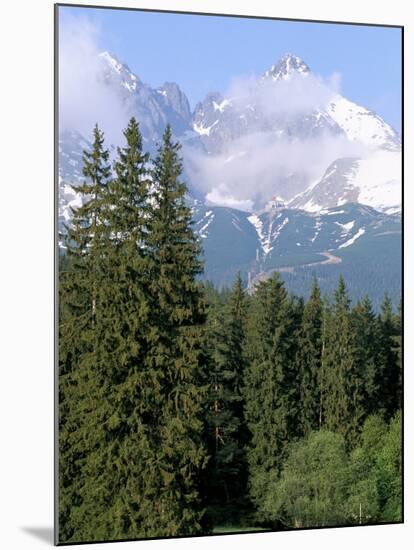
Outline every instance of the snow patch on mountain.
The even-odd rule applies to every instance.
[[[222,113],[227,106],[231,105],[231,104],[230,100],[226,99],[225,99],[219,103],[213,101],[213,106],[214,110],[217,110],[221,112]]]
[[[335,210],[333,211],[327,212],[326,216],[327,215],[330,216],[335,215],[342,214],[346,212],[343,210]]]
[[[289,218],[287,217],[285,217],[282,222],[282,223],[277,226],[276,230],[272,235],[271,232],[270,228],[269,230],[269,234],[271,234],[272,238],[272,240],[277,240],[282,230],[287,224],[289,222]]]
[[[202,219],[197,225],[199,225],[205,222],[198,230],[196,227],[196,231],[198,234],[202,239],[206,239],[208,236],[208,229],[215,217],[215,214],[210,210],[208,211],[207,211]]]
[[[333,222],[337,225],[342,228],[342,233],[348,233],[351,231],[355,224],[355,220],[353,220],[351,221],[343,224],[337,221]]]
[[[255,213],[247,218],[249,222],[253,225],[257,233],[259,240],[262,249],[265,254],[267,253],[265,244],[265,237],[263,229],[263,223],[261,219]]]
[[[310,70],[306,63],[299,57],[290,53],[286,53],[277,63],[273,65],[264,73],[263,77],[274,81],[287,80],[295,74],[298,74],[302,76],[307,76],[310,72]]]
[[[106,61],[119,75],[123,66],[116,58],[107,51],[105,51],[100,54],[100,57]]]
[[[250,223],[255,227],[261,247],[264,260],[274,248],[274,245],[278,239],[284,227],[288,224],[289,220],[288,216],[285,216],[281,222],[278,222],[282,216],[280,212],[276,217],[272,216],[266,219],[267,214],[262,218],[255,214],[252,215],[247,218]],[[264,219],[269,222],[266,229],[263,220]]]
[[[107,51],[99,53],[99,57],[104,64],[104,76],[106,80],[113,80],[114,76],[114,72],[118,76],[121,86],[126,89],[131,93],[135,92],[137,89],[137,84],[140,82],[137,76],[131,71],[127,65],[120,62],[114,55]]]
[[[401,209],[402,195],[401,153],[397,152],[383,151],[379,150],[366,159],[357,160],[357,170],[352,182],[353,186],[359,188],[358,202],[365,204],[382,211],[390,213],[397,211]]]
[[[379,149],[363,158],[346,158],[338,159],[328,168],[318,184],[314,185],[306,191],[298,195],[289,203],[289,207],[301,208],[310,212],[317,212],[329,208],[338,207],[350,202],[357,202],[367,205],[384,212],[392,213],[401,210],[402,195],[401,152]]]
[[[317,216],[315,220],[315,231],[313,236],[311,239],[311,243],[314,243],[318,236],[319,236],[322,226],[322,222],[320,216]]]
[[[351,245],[366,232],[364,228],[359,228],[356,234],[352,237],[340,245],[339,245],[338,249],[347,247]]]
[[[210,134],[211,129],[218,124],[218,120],[217,119],[214,123],[207,127],[205,127],[201,124],[194,123],[193,127],[194,131],[200,135],[204,135],[209,136]]]
[[[363,107],[358,105],[338,94],[333,99],[329,104],[327,108],[327,112],[332,119],[341,127],[351,141],[361,142],[371,148],[383,148],[394,151],[400,149],[400,140],[397,132],[379,116],[375,113]]]
[[[80,196],[73,188],[70,184],[59,180],[59,204],[60,208],[59,211],[61,224],[62,222],[68,224],[72,217],[72,208],[76,209],[82,206],[82,200]]]

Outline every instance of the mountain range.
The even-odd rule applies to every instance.
[[[189,187],[189,202],[193,207],[194,226],[203,243],[205,262],[205,277],[219,285],[230,284],[236,272],[241,271],[248,286],[277,269],[292,282],[296,275],[322,270],[327,273],[351,268],[357,271],[356,257],[362,271],[362,281],[368,265],[377,265],[378,251],[391,249],[395,263],[386,262],[386,277],[380,264],[378,287],[390,279],[396,297],[400,291],[401,207],[401,143],[398,133],[376,113],[354,103],[331,89],[312,73],[308,65],[298,56],[287,54],[260,76],[233,88],[227,95],[211,92],[191,110],[187,97],[177,83],[167,82],[153,89],[109,52],[99,54],[100,84],[111,89],[127,120],[133,114],[139,121],[145,149],[154,155],[167,121],[171,124],[175,137],[183,144],[184,175]],[[88,139],[75,128],[61,128],[59,143],[59,224],[70,223],[71,208],[80,203],[71,185],[82,180],[82,150],[91,147]]]

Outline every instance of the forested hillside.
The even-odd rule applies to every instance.
[[[368,296],[351,307],[346,280],[340,275],[335,292],[323,297],[316,278],[308,300],[289,294],[278,272],[256,285],[255,293],[247,294],[239,275],[230,289],[220,291],[202,280],[201,243],[193,230],[192,213],[187,204],[178,144],[167,125],[157,155],[151,159],[143,151],[139,124],[132,118],[124,132],[125,139],[112,171],[102,132],[95,126],[92,149],[84,151],[83,172],[86,180],[74,189],[84,200],[72,211],[72,222],[62,237],[59,282],[59,542],[75,542],[206,534],[224,532],[394,522],[402,521],[402,462],[401,449],[402,365],[401,306],[396,312],[385,290],[381,311],[376,314]]]

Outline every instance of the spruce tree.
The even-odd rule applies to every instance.
[[[403,410],[403,375],[404,377],[403,368],[403,307],[402,300],[400,300],[397,310],[397,314],[395,320],[396,331],[396,335],[394,339],[394,348],[397,354],[398,375],[397,392],[397,405],[399,410]]]
[[[328,393],[329,389],[328,383],[330,371],[329,361],[330,361],[329,337],[331,328],[333,324],[333,309],[331,305],[329,296],[325,295],[322,299],[322,312],[321,345],[321,366],[319,376],[319,391],[320,397],[318,421],[318,429],[327,429],[327,407],[330,397]]]
[[[81,198],[81,206],[72,210],[73,216],[71,227],[67,227],[63,239],[67,255],[66,270],[59,273],[59,470],[59,539],[66,541],[71,540],[76,534],[82,522],[77,517],[77,511],[82,504],[82,490],[85,480],[83,469],[92,445],[87,435],[89,412],[85,398],[95,381],[93,375],[84,377],[94,362],[95,346],[95,333],[98,295],[103,277],[102,266],[105,227],[104,213],[110,175],[109,153],[104,147],[104,136],[96,125],[93,132],[93,145],[91,151],[84,151],[83,157],[85,182],[74,188]]]
[[[192,229],[191,210],[186,204],[186,185],[180,180],[182,165],[179,155],[180,144],[173,142],[171,128],[168,124],[152,170],[153,189],[149,236],[151,316],[149,324],[149,347],[146,360],[151,376],[158,382],[151,389],[154,403],[153,412],[154,418],[152,444],[157,449],[156,474],[152,480],[154,491],[153,536],[171,536],[196,534],[201,532],[204,511],[201,506],[199,491],[200,473],[205,466],[207,458],[202,436],[203,421],[202,414],[205,398],[205,389],[202,385],[202,375],[205,362],[204,341],[205,307],[200,286],[196,278],[203,271],[200,259],[200,246]]]
[[[279,472],[285,453],[288,442],[298,434],[298,389],[297,370],[295,358],[297,349],[297,328],[294,323],[295,316],[291,313],[295,309],[289,299],[280,276],[276,273],[272,278],[257,285],[253,303],[253,309],[250,315],[246,349],[248,362],[244,378],[245,418],[251,434],[251,442],[247,451],[249,474],[249,495],[259,511],[270,479]]]
[[[341,275],[335,295],[335,300],[330,318],[330,324],[327,328],[326,347],[324,358],[324,375],[326,379],[326,394],[324,399],[326,429],[343,434],[348,445],[353,446],[357,443],[363,420],[364,414],[362,384],[362,380],[356,355],[356,341],[355,332],[351,322],[350,307],[350,302],[343,277]]]
[[[387,421],[392,418],[401,405],[402,398],[401,385],[401,363],[398,350],[398,338],[401,337],[401,321],[394,316],[392,305],[390,297],[386,294],[383,301],[379,318],[379,356],[378,361],[382,379],[380,401],[381,411]]]
[[[99,540],[152,536],[155,512],[153,505],[154,488],[151,481],[157,474],[155,465],[157,451],[151,441],[154,419],[153,387],[157,388],[158,380],[145,364],[148,348],[148,330],[150,316],[148,247],[146,241],[148,234],[149,200],[148,156],[142,152],[142,140],[136,120],[131,119],[124,133],[126,146],[118,149],[118,157],[114,166],[116,178],[109,186],[106,205],[106,243],[103,261],[105,276],[99,290],[99,309],[95,326],[96,344],[95,348],[96,362],[93,374],[95,392],[89,391],[88,397],[95,414],[89,421],[94,447],[84,467],[85,483],[83,490],[83,505],[79,511],[79,520],[83,519],[82,539]]]
[[[207,473],[206,489],[210,502],[220,504],[233,502],[242,496],[246,474],[244,460],[244,444],[246,440],[245,428],[243,424],[243,405],[241,391],[244,363],[243,351],[245,318],[246,314],[245,298],[240,275],[238,275],[227,304],[211,308],[208,317],[208,347],[210,360],[207,372],[208,389],[208,408],[206,417],[207,427],[207,442],[211,459]]]
[[[229,353],[229,364],[233,366],[234,376],[234,393],[239,396],[234,403],[234,414],[239,420],[239,426],[238,439],[240,446],[244,446],[249,438],[244,420],[244,404],[242,395],[244,374],[246,366],[245,348],[246,342],[246,330],[248,303],[248,298],[245,293],[240,273],[238,273],[229,298],[228,313],[229,322],[228,329]]]
[[[362,302],[358,302],[352,311],[352,323],[354,328],[356,352],[355,358],[362,385],[361,391],[364,408],[364,418],[374,413],[378,410],[379,398],[379,392],[382,381],[381,373],[379,368],[378,353],[379,334],[377,318],[373,310],[372,303],[367,295]]]
[[[300,414],[301,428],[304,435],[306,435],[311,431],[319,428],[322,421],[321,416],[321,389],[322,379],[321,375],[322,355],[323,306],[319,287],[315,278],[313,282],[310,298],[305,305],[300,336],[298,356],[300,376]]]

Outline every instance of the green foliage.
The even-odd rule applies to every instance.
[[[93,156],[87,158],[85,174],[93,182],[79,187],[78,191],[93,197],[75,212],[75,224],[67,236],[68,252],[74,259],[62,279],[61,362],[61,481],[60,485],[61,525],[60,539],[72,542],[200,533],[203,511],[199,505],[198,473],[207,461],[201,436],[203,392],[199,385],[198,371],[203,360],[202,342],[203,304],[195,277],[201,269],[198,259],[198,246],[190,226],[190,214],[184,203],[185,186],[177,181],[181,168],[168,128],[152,177],[163,203],[150,209],[147,155],[143,154],[139,127],[132,118],[125,132],[126,146],[118,151],[118,159],[115,163],[116,180],[104,184],[103,176],[110,173],[103,165],[108,157],[103,149],[103,135],[96,129]],[[84,297],[82,314],[89,324],[76,317],[69,317],[72,301],[79,295]],[[68,366],[69,358],[75,357],[77,363]]]
[[[326,339],[322,358],[325,384],[324,409],[324,425],[329,430],[343,434],[348,445],[355,445],[357,441],[364,414],[362,388],[363,384],[362,377],[357,360],[357,345],[355,332],[352,327],[350,311],[350,302],[343,277],[340,277],[338,287],[335,293],[335,299],[332,310],[329,315],[326,330]]]
[[[333,294],[335,290],[339,276],[343,275],[350,290],[353,304],[359,300],[363,300],[365,295],[369,293],[375,312],[379,311],[384,294],[384,288],[388,291],[394,305],[397,305],[401,295],[401,267],[402,263],[401,234],[398,229],[399,221],[393,220],[393,232],[388,233],[385,228],[381,229],[381,235],[375,234],[369,236],[365,234],[364,239],[358,239],[353,245],[335,251],[335,255],[341,258],[341,263],[336,264],[295,267],[294,272],[283,272],[282,277],[290,292],[308,298],[311,290],[313,278],[317,278],[323,294]],[[290,265],[297,265],[293,258]],[[320,257],[312,262],[320,261]]]
[[[356,347],[355,356],[358,371],[362,386],[361,393],[364,404],[364,417],[371,414],[376,411],[380,396],[379,394],[382,383],[382,373],[379,367],[378,352],[379,330],[377,317],[373,310],[372,303],[367,295],[362,302],[358,302],[352,312],[351,316],[355,337],[355,343]]]
[[[395,314],[386,295],[380,315],[375,314],[368,296],[352,307],[342,276],[333,299],[322,296],[316,278],[308,301],[289,295],[279,274],[259,283],[253,296],[246,295],[240,275],[231,288],[218,292],[211,284],[198,281],[202,271],[201,246],[193,231],[192,213],[186,202],[187,187],[181,180],[180,147],[167,126],[155,160],[143,152],[138,122],[132,118],[124,132],[125,140],[111,171],[102,132],[95,126],[92,151],[84,153],[85,182],[75,188],[82,200],[63,239],[65,248],[60,257],[59,362],[59,542],[71,542],[201,534],[210,532],[214,525],[301,527],[400,521],[402,512],[401,455],[402,352],[401,307]]]
[[[245,361],[243,351],[245,336],[246,300],[240,276],[238,276],[231,293],[223,306],[216,295],[216,303],[211,302],[207,326],[207,338],[208,354],[210,358],[207,374],[209,392],[206,416],[207,432],[207,442],[211,457],[210,466],[206,474],[206,491],[211,502],[228,504],[243,495],[246,474],[244,445],[247,440],[243,420],[243,403],[241,391]]]
[[[79,386],[86,392],[81,395],[87,433],[91,447],[82,470],[83,484],[79,508],[72,511],[78,526],[72,538],[76,540],[103,540],[109,538],[137,537],[151,532],[147,519],[153,511],[149,472],[154,470],[156,455],[150,440],[151,426],[145,422],[152,409],[152,399],[148,386],[148,374],[145,363],[150,305],[148,295],[147,252],[140,244],[144,241],[149,182],[146,167],[147,157],[141,152],[141,139],[137,122],[132,118],[125,132],[126,147],[118,150],[118,159],[115,164],[116,179],[109,184],[103,211],[105,215],[103,225],[106,229],[103,254],[101,260],[102,277],[97,292],[96,317],[93,327],[93,343],[92,352],[79,376]]]
[[[321,426],[322,420],[322,364],[323,324],[323,305],[318,285],[316,279],[314,279],[311,295],[304,308],[300,337],[298,354],[298,358],[300,373],[300,419],[302,431],[305,435]]]
[[[381,388],[381,402],[383,405],[383,415],[389,420],[401,406],[402,384],[401,345],[401,311],[396,318],[393,313],[392,303],[387,293],[383,301],[379,318],[379,351],[378,364],[381,374],[382,383]]]
[[[347,458],[343,436],[329,432],[321,431],[310,433],[307,438],[290,446],[288,457],[284,463],[280,478],[274,475],[274,480],[268,485],[264,508],[264,512],[272,522],[281,522],[284,526],[295,527],[326,526],[342,524],[344,519],[343,506],[346,496],[346,488]]]
[[[401,411],[398,411],[394,418],[391,420],[390,427],[385,437],[382,448],[381,448],[376,462],[378,474],[378,489],[380,505],[382,509],[381,520],[387,522],[402,521],[402,451],[402,426]]]
[[[348,453],[343,435],[327,431],[312,431],[306,438],[291,444],[280,477],[275,473],[267,488],[263,508],[263,513],[270,523],[287,527],[309,527],[401,521],[402,490],[401,465],[401,418],[398,414],[388,426],[380,416],[369,416],[361,433],[361,446]]]
[[[352,451],[350,458],[348,480],[348,491],[349,495],[346,505],[346,518],[348,522],[356,524],[363,523],[372,523],[378,520],[380,512],[376,463],[377,458],[383,443],[383,439],[387,431],[387,426],[383,419],[377,415],[367,417],[361,436],[361,446]]]
[[[61,540],[69,540],[84,522],[77,519],[76,512],[83,502],[82,495],[86,477],[82,474],[87,458],[93,446],[88,423],[90,408],[88,394],[94,374],[91,369],[95,362],[95,331],[97,320],[97,307],[103,275],[102,264],[105,233],[104,215],[110,172],[108,151],[104,149],[102,132],[95,126],[94,133],[93,151],[84,153],[84,174],[90,181],[75,188],[83,200],[83,204],[73,212],[72,224],[65,237],[66,253],[65,269],[60,272],[59,297],[60,301],[59,322],[59,491],[60,505],[59,509],[60,535]]]
[[[267,281],[258,284],[249,321],[246,349],[248,363],[245,373],[244,387],[245,409],[245,417],[251,436],[251,441],[247,451],[249,470],[249,489],[250,497],[260,511],[262,497],[271,476],[280,469],[285,453],[287,443],[296,436],[298,429],[298,375],[296,361],[298,327],[297,322],[298,305],[295,301],[288,298],[282,281],[277,274]]]
[[[397,522],[402,520],[402,438],[401,413],[399,410],[388,426],[380,415],[369,416],[363,427],[361,446],[352,453],[350,458],[349,495],[347,503],[347,519],[353,523]]]
[[[152,411],[153,423],[153,444],[157,452],[158,483],[159,498],[153,519],[156,523],[155,536],[167,536],[196,534],[202,532],[203,511],[198,490],[200,473],[206,465],[207,459],[202,436],[203,420],[202,416],[206,393],[202,378],[206,360],[204,346],[205,305],[196,276],[203,270],[199,259],[200,247],[192,230],[191,211],[184,200],[188,188],[180,180],[182,165],[179,156],[180,145],[172,141],[171,127],[167,126],[151,173],[154,185],[147,241],[150,253],[149,282],[149,293],[151,297],[151,315],[149,325],[149,343],[145,360],[151,373],[158,381],[156,387],[152,389],[154,404]]]

